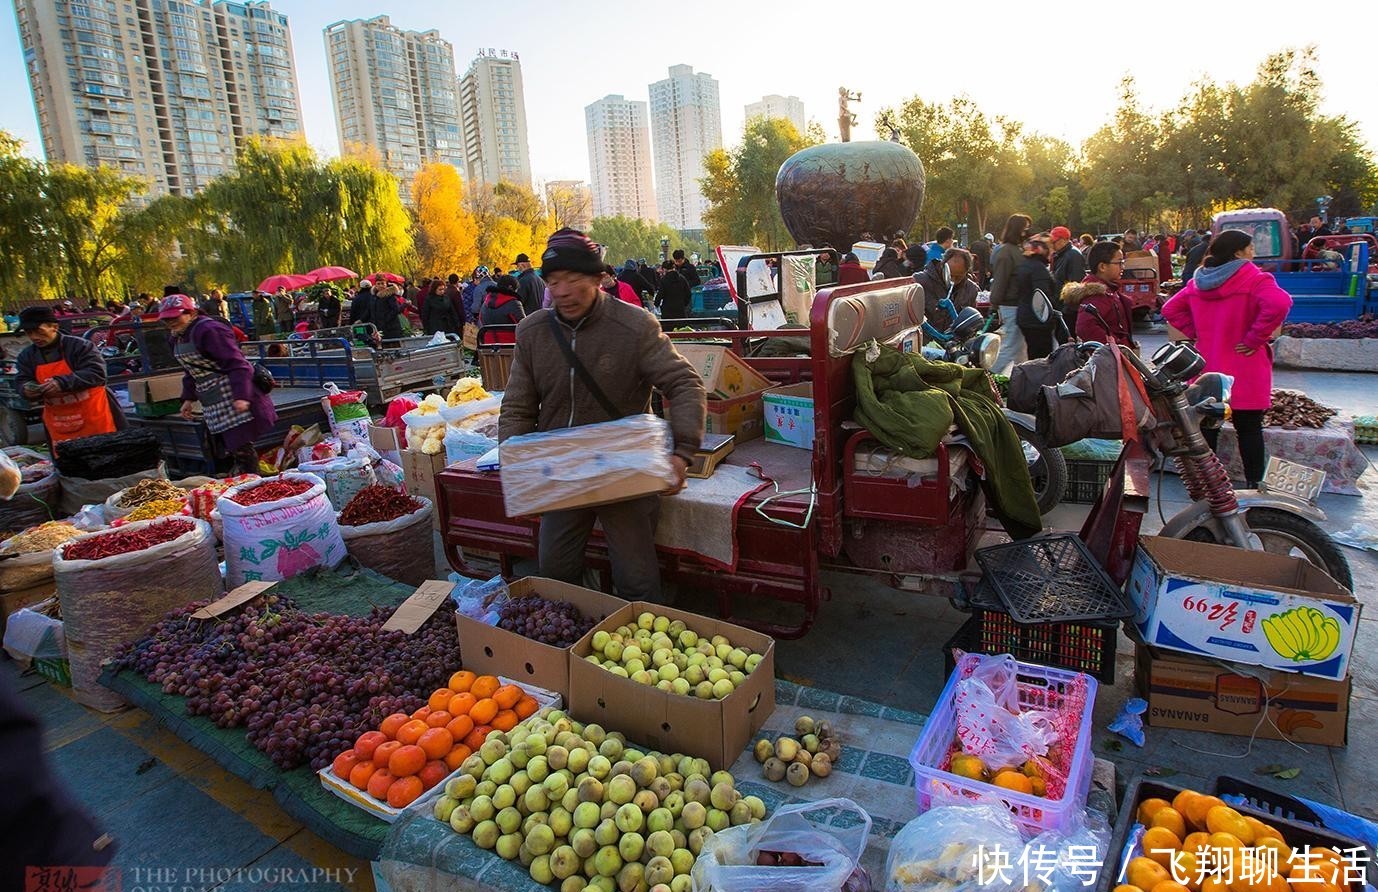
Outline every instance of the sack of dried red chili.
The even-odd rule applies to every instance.
[[[432,503],[423,497],[412,497],[393,489],[379,485],[366,488],[352,499],[340,516],[340,531],[349,553],[362,565],[392,579],[415,586],[435,577],[436,565]]]
[[[213,535],[208,524],[188,516],[127,523],[115,531],[107,530],[82,535],[60,545],[53,553],[53,569],[67,642],[74,697],[81,703],[103,711],[113,711],[124,705],[124,700],[98,683],[102,663],[129,642],[141,636],[166,613],[189,602],[217,598],[223,591]]]
[[[221,520],[226,566],[226,585],[233,588],[247,581],[285,579],[318,566],[333,567],[345,558],[346,552],[334,511],[327,497],[325,483],[316,475],[290,471],[279,475],[249,482],[229,489],[217,499],[216,513]]]

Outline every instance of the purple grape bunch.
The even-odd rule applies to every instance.
[[[500,607],[499,627],[547,645],[561,648],[571,646],[596,625],[594,620],[583,615],[577,607],[569,603],[552,601],[535,594],[509,600]]]
[[[246,727],[248,740],[282,769],[308,764],[316,771],[353,744],[361,732],[376,728],[386,715],[417,710],[432,690],[443,686],[460,661],[452,604],[444,604],[414,635],[380,630],[393,611],[376,607],[366,616],[306,614],[288,598],[271,595],[214,620],[197,620],[189,616],[206,602],[191,603],[167,615],[142,639],[129,646],[115,661],[116,669],[128,669],[186,699],[187,714],[205,716],[222,728]]]

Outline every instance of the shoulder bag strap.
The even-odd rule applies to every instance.
[[[612,420],[624,417],[611,402],[579,359],[570,344],[564,337],[559,323],[556,318],[555,311],[551,310],[547,317],[553,336],[565,357],[567,362],[576,375]]]

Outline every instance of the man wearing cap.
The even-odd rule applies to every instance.
[[[123,427],[123,416],[105,386],[107,375],[104,360],[92,344],[79,337],[61,333],[57,316],[50,306],[37,306],[23,309],[19,316],[19,329],[28,336],[30,343],[17,356],[18,382],[25,399],[43,404],[43,422],[51,444],[111,432]]]
[[[523,253],[517,255],[515,262],[518,271],[516,275],[520,300],[526,315],[531,315],[543,306],[546,288],[544,283],[530,262],[527,254]]]
[[[1051,239],[1053,252],[1051,263],[1051,272],[1054,284],[1053,295],[1060,295],[1064,286],[1069,283],[1079,283],[1086,277],[1086,263],[1083,255],[1072,242],[1070,230],[1064,226],[1056,226],[1048,233]],[[1064,315],[1069,331],[1075,331],[1076,306],[1064,307]]]
[[[701,376],[662,333],[656,317],[603,292],[599,286],[605,266],[598,247],[582,233],[566,227],[551,235],[543,255],[541,271],[552,306],[526,317],[517,327],[515,353],[499,420],[499,441],[515,436],[601,422],[648,412],[652,387],[664,396],[674,441],[670,460],[682,489],[686,470],[701,442],[706,413],[706,396]],[[585,546],[596,520],[608,541],[614,584],[621,598],[662,601],[659,567],[654,541],[660,495],[651,495],[597,507],[548,512],[542,516],[539,531],[540,575],[578,584],[583,579]],[[566,346],[591,380],[588,386],[566,355]]]

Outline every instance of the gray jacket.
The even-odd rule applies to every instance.
[[[992,279],[990,287],[990,305],[993,310],[1005,305],[1014,306],[1016,301],[1013,291],[1015,272],[1023,256],[1021,246],[1002,244],[996,247],[992,264]]]

